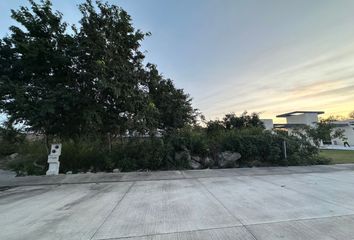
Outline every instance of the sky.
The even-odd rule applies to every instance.
[[[183,88],[193,99],[193,106],[201,111],[208,120],[220,119],[226,114],[232,112],[239,114],[244,111],[260,113],[261,118],[274,118],[278,114],[298,110],[318,110],[325,111],[325,116],[334,115],[346,116],[354,109],[354,1],[350,0],[296,0],[167,0],[108,0],[109,3],[121,6],[132,16],[133,24],[136,28],[153,34],[141,43],[146,55],[146,61],[156,64],[164,77],[172,79],[178,88]],[[27,0],[0,0],[0,38],[9,33],[8,26],[16,24],[10,17],[10,9],[17,9],[22,5],[28,5]],[[81,16],[76,6],[84,0],[53,0],[53,8],[62,12],[67,23],[76,24]],[[275,122],[284,122],[281,118]]]

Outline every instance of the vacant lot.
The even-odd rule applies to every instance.
[[[296,167],[199,170],[189,171],[145,172],[63,175],[50,177],[44,176],[3,179],[0,183],[0,224],[0,239],[13,240],[21,239],[32,240],[50,239],[111,240],[240,240],[292,240],[334,239],[348,240],[354,237],[354,193],[353,189],[354,173],[354,164],[341,165]]]
[[[332,159],[332,162],[336,164],[350,163],[354,163],[354,151],[338,150],[321,150],[320,153],[320,155]]]

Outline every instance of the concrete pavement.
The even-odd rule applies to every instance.
[[[188,240],[192,239],[209,240],[231,239],[235,240],[320,239],[354,239],[354,164],[343,165],[266,168],[179,171],[88,174],[13,178],[0,178],[0,239],[67,239],[104,240],[111,239],[134,240]]]

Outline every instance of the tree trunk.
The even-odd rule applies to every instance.
[[[45,146],[47,154],[48,156],[49,154],[49,150],[50,152],[49,147],[49,140],[47,135],[45,132],[44,136]]]
[[[112,138],[111,133],[109,133],[107,134],[108,146],[108,151],[111,152],[112,150]]]

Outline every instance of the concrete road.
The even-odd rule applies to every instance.
[[[134,173],[62,175],[53,177],[0,178],[0,239],[8,240],[17,239],[68,239],[103,240],[107,239],[138,240],[219,240],[223,239],[242,240],[268,240],[287,239],[292,240],[321,239],[354,239],[354,165],[343,165],[299,167],[239,169]]]

